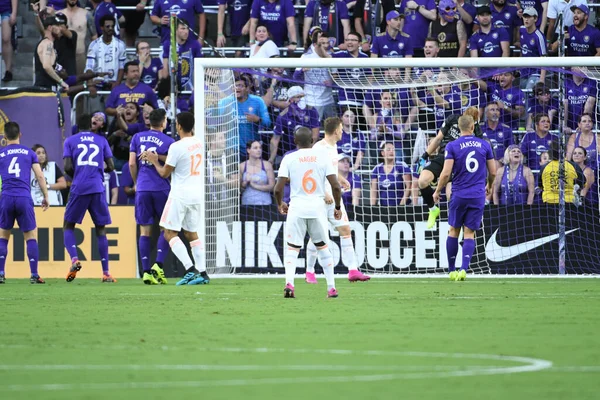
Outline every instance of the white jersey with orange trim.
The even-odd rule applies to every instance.
[[[329,159],[335,170],[337,175],[339,159],[337,145],[331,145],[326,142],[325,139],[321,139],[321,140],[314,144],[313,147],[314,149],[318,149],[326,152]],[[330,183],[327,181],[325,185],[325,189],[327,194],[332,195],[332,189]]]
[[[202,204],[204,201],[198,189],[204,184],[201,173],[203,167],[202,158],[202,144],[200,139],[194,137],[186,137],[172,144],[169,149],[166,161],[166,164],[172,166],[174,169],[171,175],[171,189],[169,197],[180,199],[187,204]]]
[[[278,177],[284,177],[290,179],[290,206],[289,213],[294,213],[295,216],[303,218],[317,218],[324,217],[325,213],[325,184],[327,181],[326,177],[332,175],[337,175],[338,171],[330,161],[327,153],[318,149],[313,148],[311,149],[300,149],[283,157],[278,173]]]

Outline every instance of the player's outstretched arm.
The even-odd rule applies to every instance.
[[[162,178],[166,178],[170,176],[175,167],[168,164],[161,166],[159,161],[159,157],[157,153],[145,151],[139,157],[143,160],[147,161],[153,164],[155,168],[158,173]]]
[[[35,176],[43,195],[42,207],[44,211],[48,209],[49,203],[48,195],[48,191],[45,177],[42,171],[39,163],[32,164],[32,166]]]

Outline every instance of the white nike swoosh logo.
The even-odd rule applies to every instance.
[[[541,246],[558,238],[560,234],[556,234],[509,246],[500,246],[496,240],[496,236],[499,229],[497,229],[490,238],[485,248],[487,259],[493,262],[502,262],[518,256],[535,248]],[[571,233],[579,229],[579,228],[566,231],[567,234]]]

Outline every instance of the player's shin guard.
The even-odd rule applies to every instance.
[[[284,258],[285,275],[286,283],[294,286],[294,278],[296,269],[298,254],[299,256],[299,249],[289,246],[287,246],[285,251]]]
[[[434,207],[435,203],[433,199],[434,189],[429,185],[428,184],[425,188],[421,188],[420,191],[421,191],[421,195],[425,204],[430,208]]]
[[[194,261],[195,267],[199,272],[206,271],[204,259],[205,255],[204,247],[200,239],[197,239],[189,243],[190,245]]]
[[[0,238],[0,275],[4,275],[5,273],[5,267],[8,251],[8,240],[3,238]]]
[[[341,239],[341,256],[343,264],[350,270],[358,270],[358,264],[356,256],[353,245],[351,236],[342,236]]]
[[[77,247],[76,242],[74,230],[70,229],[64,229],[64,245],[71,259],[71,262],[78,259]]]
[[[333,261],[333,257],[330,250],[327,245],[326,245],[318,249],[318,258],[319,262],[323,269],[324,274],[326,279],[328,289],[335,288],[334,271]]]
[[[38,244],[36,239],[28,239],[26,245],[26,249],[30,267],[31,275],[34,276],[38,276],[38,269],[39,251]]]
[[[169,244],[164,237],[164,231],[161,231],[161,232],[159,236],[157,244],[157,248],[156,263],[159,263],[159,265],[162,265],[167,254],[168,254],[169,248]]]
[[[446,247],[448,263],[448,271],[451,272],[456,270],[455,264],[458,251],[458,238],[448,236],[447,238]]]
[[[313,273],[315,273],[315,267],[317,259],[317,249],[315,245],[313,243],[310,239],[306,247],[306,254],[307,258],[306,265],[306,272]]]
[[[187,249],[179,237],[175,237],[170,240],[169,244],[172,251],[178,259],[183,265],[186,270],[189,270],[193,265],[192,261],[189,256]]]
[[[465,239],[463,240],[462,251],[462,263],[461,270],[468,270],[475,247],[475,240],[473,239]]]
[[[139,248],[139,252],[141,257],[141,262],[144,272],[150,272],[150,262],[151,242],[151,238],[148,236],[140,236],[138,244]]]
[[[106,276],[110,275],[109,272],[109,259],[108,240],[106,235],[98,235],[97,237],[99,254],[101,259],[101,262],[103,273]]]

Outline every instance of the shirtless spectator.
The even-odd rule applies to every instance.
[[[77,74],[83,73],[85,68],[87,51],[86,44],[91,40],[95,40],[98,36],[96,33],[93,17],[87,10],[78,6],[78,0],[67,0],[65,9],[59,11],[68,18],[68,28],[76,32],[77,34],[76,60],[77,70]]]

